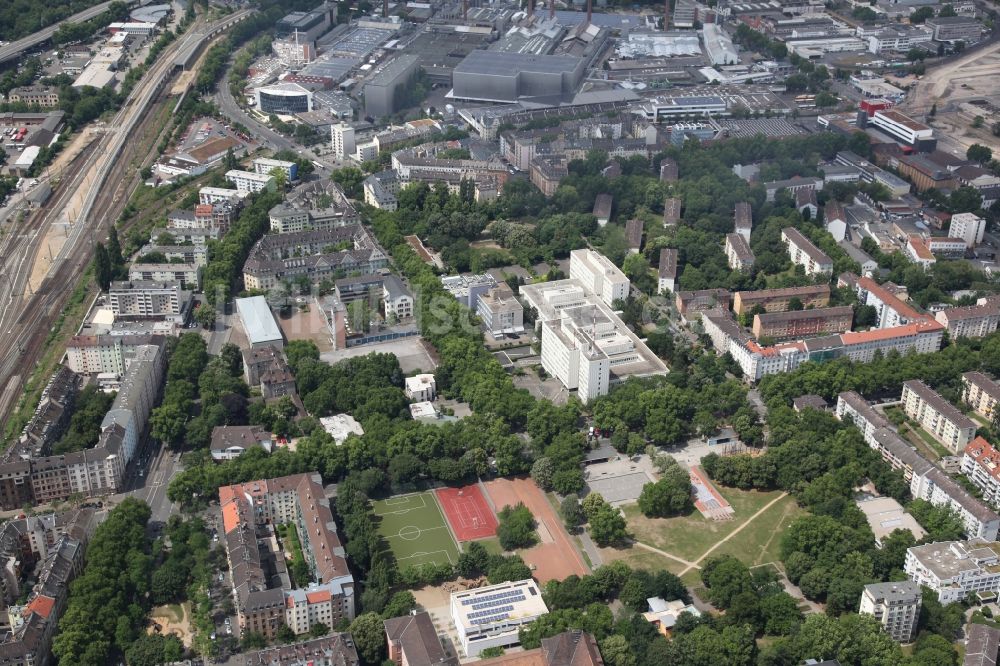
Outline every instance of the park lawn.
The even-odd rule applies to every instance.
[[[617,561],[622,561],[634,569],[644,569],[650,571],[666,570],[677,575],[686,568],[684,564],[640,547],[632,545],[627,547],[617,548],[611,547],[599,549],[602,561],[605,565]]]
[[[711,555],[733,555],[751,567],[779,561],[779,550],[781,536],[793,520],[807,514],[805,510],[799,507],[794,497],[788,496],[776,503],[758,517],[752,524],[714,551]]]
[[[622,507],[628,524],[628,530],[636,540],[686,560],[695,561],[720,540],[730,534],[769,502],[781,495],[779,491],[761,492],[717,487],[720,492],[730,503],[735,511],[735,519],[727,521],[714,521],[706,519],[696,509],[688,516],[668,518],[646,518],[635,503]]]
[[[910,441],[915,443],[919,448],[929,448],[934,454],[932,459],[935,460],[945,457],[954,455],[949,451],[922,428],[918,426],[907,424],[906,427],[909,432],[913,433],[922,441],[922,445],[914,441],[915,438],[909,437]]]
[[[475,542],[482,545],[488,553],[498,555],[503,553],[503,549],[500,545],[498,537],[488,537],[490,538],[479,539]],[[463,550],[468,551],[468,546],[472,541],[463,543]]]

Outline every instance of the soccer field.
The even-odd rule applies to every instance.
[[[426,563],[456,563],[459,552],[456,542],[448,528],[443,514],[433,491],[397,496],[373,502],[374,513],[379,519],[379,532],[388,544],[400,567],[415,566]]]

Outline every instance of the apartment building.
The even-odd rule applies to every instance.
[[[977,437],[967,445],[962,456],[961,467],[962,473],[983,492],[983,499],[995,506],[1000,504],[1000,453],[982,437]]]
[[[245,192],[234,189],[211,187],[204,187],[199,190],[199,204],[223,204],[228,203],[235,206],[240,205],[244,199],[248,196],[249,192]]]
[[[942,470],[924,458],[892,428],[888,420],[873,408],[856,392],[851,391],[839,394],[836,412],[837,417],[842,420],[850,420],[859,428],[867,444],[881,455],[884,461],[894,469],[901,470],[910,487],[912,497],[926,500],[935,506],[946,505],[958,515],[968,536],[995,540],[1000,529],[1000,517],[989,507],[964,489]]]
[[[265,190],[271,191],[275,191],[276,187],[276,182],[273,175],[267,174],[259,174],[254,172],[238,170],[231,170],[226,172],[225,177],[227,181],[233,184],[238,192],[243,193],[253,193]]]
[[[223,235],[227,233],[235,218],[238,209],[230,203],[217,203],[215,204],[199,204],[195,206],[194,213],[194,225],[192,229],[201,228],[216,229]]]
[[[993,419],[995,406],[1000,398],[1000,385],[985,374],[977,371],[971,371],[962,374],[963,389],[962,400],[971,407],[977,413],[989,420]]]
[[[757,314],[753,321],[753,334],[758,340],[764,337],[779,341],[839,333],[850,330],[853,322],[853,309],[850,305],[837,307]]]
[[[35,457],[33,452],[22,449],[11,449],[0,460],[0,506],[6,510],[18,508],[26,503],[41,503],[64,500],[74,494],[85,496],[119,492],[125,469],[133,457],[160,389],[165,363],[162,338],[154,338],[152,344],[135,345],[117,395],[101,423],[97,444],[93,448],[66,454]],[[11,505],[16,498],[23,500],[20,504]],[[111,359],[109,354],[108,361],[123,362],[119,359]]]
[[[920,380],[910,380],[903,383],[901,402],[904,413],[916,421],[937,440],[955,454],[960,454],[975,436],[977,425]]]
[[[912,547],[907,550],[904,571],[913,582],[927,587],[938,594],[939,601],[945,605],[961,601],[970,594],[1000,592],[1000,545],[991,540],[974,539],[969,541],[936,542]]]
[[[247,289],[270,289],[280,282],[297,280],[303,278],[314,284],[326,279],[339,279],[350,273],[374,273],[388,266],[388,257],[369,230],[360,225],[348,225],[327,230],[267,235],[255,244],[243,268],[244,283]],[[328,247],[349,243],[354,247],[350,249],[327,252]]]
[[[314,181],[299,186],[289,193],[284,202],[269,210],[269,220],[272,233],[280,234],[295,233],[312,230],[317,231],[328,231],[337,228],[361,224],[360,215],[338,184],[333,181]]]
[[[741,315],[752,310],[757,306],[761,307],[767,312],[781,312],[789,309],[789,303],[794,299],[801,303],[804,308],[823,308],[829,305],[830,295],[830,288],[828,284],[797,287],[736,292],[733,299],[733,310],[737,315]]]
[[[733,270],[745,272],[750,271],[755,261],[755,257],[744,235],[740,233],[731,233],[726,235],[724,243],[724,249],[729,267]]]
[[[982,243],[984,237],[986,226],[986,220],[972,213],[957,213],[952,216],[949,224],[948,237],[959,238],[964,240],[967,248],[973,248]]]
[[[289,183],[298,179],[298,164],[294,162],[265,158],[255,158],[252,162],[254,173],[261,175],[272,175],[275,169],[281,171]]]
[[[512,290],[504,281],[478,297],[476,313],[479,317],[485,330],[495,339],[502,339],[505,334],[519,334],[524,332],[523,307],[514,295]]]
[[[317,623],[330,627],[355,618],[355,582],[348,568],[333,516],[318,472],[249,482],[220,488],[219,495],[226,549],[238,622],[241,631],[257,631],[272,639],[281,626],[287,626],[297,634],[308,633]],[[285,570],[284,554],[271,548],[278,524],[295,526],[311,579],[307,588],[292,588]],[[268,571],[277,571],[279,576],[269,576]]]
[[[108,293],[108,302],[116,319],[139,319],[179,317],[187,311],[190,304],[191,296],[190,292],[181,291],[180,283],[138,282],[113,282]]]
[[[571,250],[570,279],[577,280],[592,294],[601,299],[604,304],[610,306],[617,300],[624,300],[628,297],[630,282],[623,272],[614,265],[608,258],[593,250],[587,249]]]
[[[24,86],[11,89],[8,95],[8,101],[12,103],[20,103],[30,105],[37,105],[42,108],[58,108],[60,101],[59,89],[52,86],[33,85],[31,86]]]
[[[200,276],[201,266],[194,263],[168,263],[164,264],[152,263],[134,263],[129,270],[129,282],[175,282],[180,283],[182,289],[197,289],[200,283]]]
[[[984,337],[996,331],[1000,325],[1000,299],[987,299],[982,304],[973,306],[950,307],[939,311],[935,314],[935,319],[948,329],[949,335],[953,338],[965,337],[974,338]]]
[[[901,581],[870,584],[864,587],[860,603],[859,614],[865,614],[874,616],[893,640],[900,643],[909,643],[915,640],[922,599],[920,586],[912,581]]]
[[[723,289],[706,289],[693,291],[677,291],[675,298],[675,306],[679,313],[685,321],[698,318],[706,311],[717,309],[728,309],[730,301],[730,291]]]
[[[806,275],[816,275],[833,272],[833,260],[823,252],[794,227],[785,227],[781,233],[781,237],[788,250],[790,258],[793,263],[804,267]]]
[[[677,274],[678,252],[676,249],[668,248],[662,248],[659,255],[658,272],[658,292],[662,294],[675,291]]]
[[[323,637],[282,645],[278,645],[258,650],[243,651],[239,658],[239,666],[360,666],[360,662],[352,635],[348,633],[334,633]]]
[[[397,195],[399,191],[399,180],[394,171],[389,170],[376,173],[367,177],[363,183],[364,200],[367,205],[383,210],[393,211],[398,208],[398,202]]]
[[[743,236],[749,244],[752,229],[752,208],[750,203],[746,202],[739,202],[735,204],[734,215],[734,232]]]

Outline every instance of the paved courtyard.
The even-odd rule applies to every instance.
[[[656,480],[649,458],[644,454],[630,458],[623,456],[616,460],[588,465],[584,470],[585,482],[590,492],[599,493],[612,505],[620,505],[636,501],[641,493],[643,486]]]
[[[349,358],[367,355],[374,352],[392,354],[398,358],[402,371],[408,375],[416,371],[433,372],[436,365],[419,336],[413,336],[383,343],[359,346],[346,349],[321,353],[321,360],[331,364]]]

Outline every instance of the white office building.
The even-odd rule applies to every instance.
[[[339,159],[346,159],[354,157],[356,152],[355,131],[353,127],[345,123],[340,123],[331,126],[331,145],[334,155]]]
[[[938,542],[912,547],[907,550],[904,571],[911,580],[936,592],[941,603],[946,605],[960,601],[970,594],[983,593],[997,593],[1000,589],[1000,544],[982,539],[967,541]]]
[[[619,269],[606,257],[590,249],[580,249],[571,251],[570,278],[578,281],[591,293],[601,299],[604,304],[610,306],[617,300],[624,300],[628,297],[630,282],[623,272]]]
[[[549,613],[537,583],[529,579],[452,593],[450,601],[450,612],[462,647],[467,657],[477,657],[484,649],[494,647],[505,648],[519,644],[518,629]]]
[[[285,175],[287,181],[292,181],[297,179],[298,175],[298,165],[294,162],[265,158],[257,158],[252,161],[252,165],[256,174],[261,175],[271,175],[274,169],[280,169]]]

